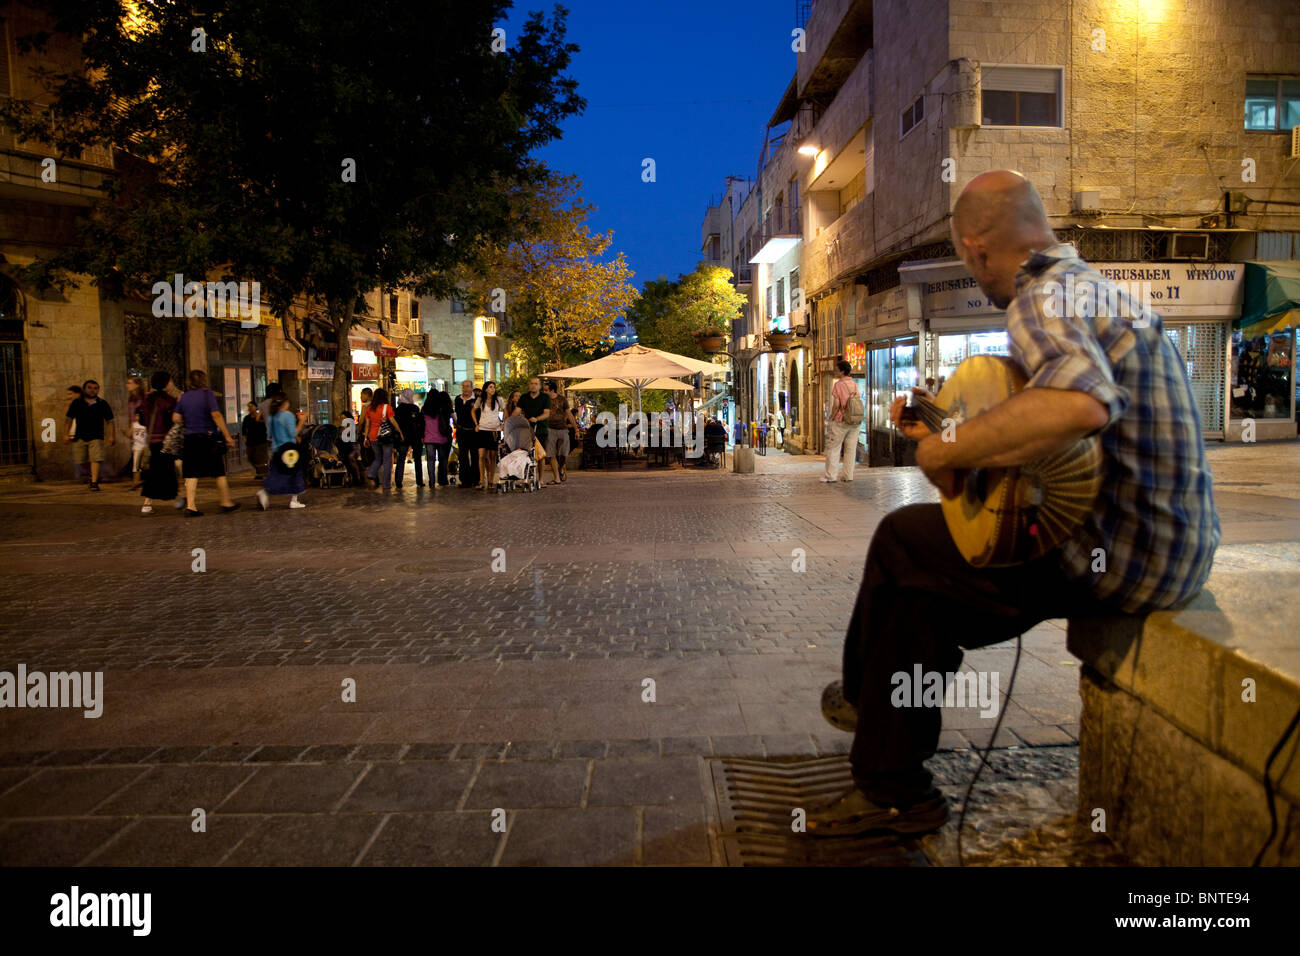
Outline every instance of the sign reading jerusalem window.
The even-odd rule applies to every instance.
[[[1239,314],[1243,290],[1244,265],[1240,263],[1106,262],[1090,264],[1104,277],[1114,282],[1162,317],[1197,316],[1230,316]],[[974,278],[965,275],[923,283],[926,316],[930,318],[975,316],[1002,312],[983,294]]]

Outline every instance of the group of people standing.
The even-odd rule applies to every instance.
[[[515,391],[503,399],[495,382],[487,380],[480,390],[469,379],[461,383],[461,393],[454,398],[437,388],[429,392],[422,406],[417,406],[411,388],[400,392],[396,408],[389,404],[390,397],[386,389],[362,390],[363,409],[358,419],[366,478],[377,488],[402,487],[408,454],[413,457],[417,487],[423,487],[426,467],[430,485],[448,486],[453,443],[456,447],[458,485],[464,489],[495,490],[498,477],[498,451],[503,438],[510,450],[534,449],[539,464],[549,461],[555,483],[566,481],[565,465],[577,423],[564,392],[551,382],[544,392],[539,378],[531,378],[527,392]]]

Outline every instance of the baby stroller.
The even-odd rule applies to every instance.
[[[512,451],[503,437],[498,448],[499,468],[504,465],[507,470],[503,476],[499,469],[497,481],[498,493],[504,493],[521,489],[527,492],[540,490],[540,475],[535,454],[536,434],[534,429],[528,448]]]
[[[311,457],[309,468],[312,484],[322,488],[345,487],[352,483],[351,477],[342,460],[337,453],[336,444],[339,429],[329,424],[321,424],[312,427],[304,432],[303,443],[309,449]]]

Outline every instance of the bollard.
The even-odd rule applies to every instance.
[[[753,474],[755,470],[755,453],[753,447],[737,445],[733,450],[733,473],[742,474]]]

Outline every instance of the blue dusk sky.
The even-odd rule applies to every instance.
[[[588,105],[584,113],[565,122],[563,138],[537,153],[553,169],[580,177],[585,198],[598,209],[588,222],[593,231],[614,231],[613,251],[624,251],[636,289],[649,279],[693,271],[699,258],[702,220],[708,203],[719,198],[728,174],[754,179],[765,128],[795,70],[795,55],[791,47],[796,11],[795,0],[688,2],[679,0],[572,0],[568,6],[568,38],[581,46],[569,69]],[[551,3],[518,0],[505,28],[521,24],[530,10],[551,10]],[[657,182],[642,182],[642,159],[655,159]]]

